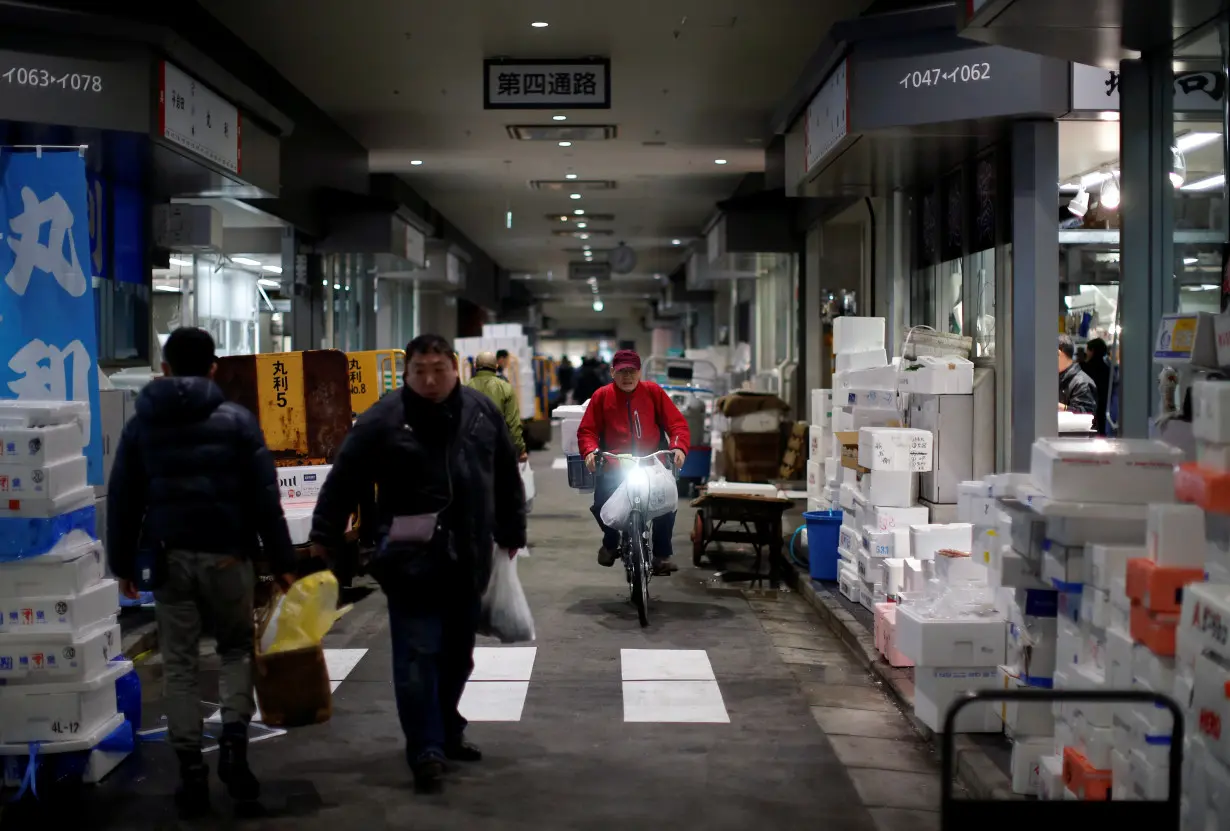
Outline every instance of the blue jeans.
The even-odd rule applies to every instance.
[[[420,605],[389,598],[390,631],[392,640],[394,689],[399,718],[406,741],[407,760],[412,764],[432,756],[441,757],[446,745],[461,741],[467,723],[457,709],[472,668],[480,599],[459,591],[431,610],[424,610]]]
[[[617,550],[619,538],[618,532],[602,523],[600,513],[602,507],[621,483],[622,479],[619,475],[602,474],[597,476],[595,481],[594,500],[591,511],[603,532],[603,547],[612,552]],[[670,512],[652,520],[651,537],[652,555],[655,560],[669,559],[673,555],[672,538],[676,513]]]

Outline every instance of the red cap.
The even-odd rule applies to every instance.
[[[633,350],[624,349],[616,352],[613,359],[611,366],[613,372],[617,372],[621,370],[631,369],[640,370],[642,365],[639,355]]]

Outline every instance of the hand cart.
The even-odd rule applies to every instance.
[[[1004,831],[1038,831],[1042,829],[1094,828],[1101,829],[1135,827],[1174,831],[1180,829],[1184,724],[1183,711],[1169,696],[1143,691],[1021,689],[1017,690],[991,690],[972,692],[954,702],[947,712],[941,744],[941,828],[945,831],[967,831],[978,827]],[[968,800],[954,798],[955,728],[958,713],[968,705],[986,702],[1046,703],[1059,702],[1088,702],[1163,706],[1170,710],[1173,720],[1169,761],[1168,799],[1164,801],[1075,800],[1051,801],[1032,799],[996,800]]]
[[[785,510],[793,506],[793,501],[785,498],[738,494],[705,493],[691,502],[692,507],[697,508],[691,537],[693,544],[693,565],[700,567],[709,544],[725,542],[749,544],[755,549],[756,557],[752,572],[725,572],[721,575],[723,582],[749,581],[762,585],[765,575],[760,571],[764,550],[768,551],[769,568],[768,577],[772,588],[777,588],[784,573],[782,515]]]

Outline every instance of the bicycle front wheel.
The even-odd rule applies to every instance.
[[[631,520],[628,536],[629,553],[631,562],[630,584],[633,603],[637,610],[641,627],[647,627],[649,622],[648,612],[649,598],[648,588],[651,570],[649,549],[644,519],[638,515],[634,515]]]

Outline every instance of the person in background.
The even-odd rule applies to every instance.
[[[687,420],[659,384],[641,380],[641,360],[634,350],[619,350],[613,359],[614,381],[595,392],[578,428],[578,446],[587,468],[592,472],[596,471],[599,450],[617,454],[647,455],[658,450],[672,449],[676,471],[683,466],[691,442]],[[620,475],[616,468],[597,477],[592,512],[603,532],[603,541],[598,553],[598,562],[605,567],[611,567],[618,558],[618,532],[602,523],[599,511],[620,484]],[[675,512],[670,512],[655,519],[652,528],[653,574],[668,575],[678,569],[671,559]]]
[[[1058,409],[1077,414],[1095,414],[1097,406],[1097,390],[1092,380],[1082,370],[1080,365],[1074,361],[1075,349],[1071,337],[1062,333],[1058,339],[1059,400]]]
[[[475,374],[467,386],[487,396],[496,406],[502,415],[520,459],[523,463],[528,457],[522,429],[522,421],[515,391],[510,383],[497,375],[497,356],[490,352],[481,352],[474,359]]]
[[[582,404],[589,400],[597,390],[604,385],[600,375],[598,364],[595,358],[582,358],[582,364],[576,374],[573,392],[575,403]]]
[[[557,367],[557,378],[559,385],[559,404],[567,403],[569,394],[572,392],[574,379],[575,370],[569,358],[565,355],[561,359]]]
[[[1106,435],[1107,416],[1111,386],[1111,369],[1108,359],[1108,346],[1102,338],[1094,338],[1086,344],[1086,360],[1081,362],[1081,369],[1092,381],[1096,389],[1096,408],[1094,412],[1093,430],[1100,435]]]
[[[496,372],[499,378],[507,381],[507,371],[510,361],[509,350],[501,349],[496,352]]]
[[[163,347],[163,378],[151,381],[139,394],[135,416],[126,424],[118,444],[107,495],[107,550],[110,567],[126,597],[137,599],[138,550],[151,553],[159,642],[164,667],[169,740],[178,757],[182,783],[175,797],[181,813],[189,818],[207,813],[209,805],[208,770],[202,759],[201,695],[198,677],[202,620],[212,620],[221,667],[221,733],[217,772],[234,800],[248,803],[259,798],[259,785],[247,761],[248,725],[254,712],[252,656],[254,646],[253,601],[255,577],[252,559],[260,544],[284,588],[294,581],[295,555],[282,509],[276,468],[256,418],[244,407],[227,401],[213,379],[217,366],[214,341],[208,332],[193,327],[174,330]]]
[[[425,333],[406,345],[404,387],[387,395],[360,415],[339,451],[317,501],[311,535],[314,555],[327,559],[342,546],[348,522],[361,498],[376,491],[374,522],[378,544],[368,568],[387,596],[392,652],[393,683],[399,719],[406,741],[406,758],[419,791],[434,792],[442,787],[446,759],[477,762],[483,754],[463,736],[468,723],[457,709],[471,671],[482,596],[492,573],[494,545],[514,556],[526,541],[525,498],[515,449],[504,419],[490,398],[460,383],[456,353],[442,337]]]

